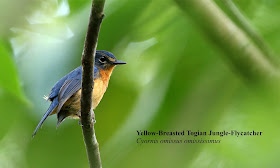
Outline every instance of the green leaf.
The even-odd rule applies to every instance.
[[[0,41],[0,83],[0,88],[13,95],[23,100],[23,93],[21,89],[16,68],[12,58],[11,57],[11,53],[9,53],[7,49],[3,44],[4,43]]]

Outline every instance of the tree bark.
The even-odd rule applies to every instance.
[[[81,120],[83,135],[87,153],[90,168],[100,168],[102,167],[100,154],[99,149],[99,145],[96,138],[94,127],[93,117],[94,117],[92,109],[92,99],[94,74],[95,54],[96,51],[99,32],[104,15],[103,12],[104,8],[105,0],[93,0],[90,15],[89,21],[88,28],[86,35],[84,46],[82,57],[82,65],[83,69],[82,76],[82,83],[81,106]]]

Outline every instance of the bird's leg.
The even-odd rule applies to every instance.
[[[95,118],[95,114],[92,108],[91,109],[92,123],[95,124],[96,122]],[[79,125],[82,126],[81,117],[81,115],[79,115],[78,114],[82,114],[81,113],[81,111],[78,112],[77,116],[78,115],[80,119],[79,121]]]
[[[80,115],[78,115],[80,119],[79,121],[79,125],[82,126],[81,118],[81,114],[81,110],[79,110],[78,114],[80,114]]]
[[[81,116],[81,111],[80,109],[76,115],[80,118],[79,123],[80,126],[84,126],[82,125]]]
[[[95,118],[95,114],[92,108],[91,107],[92,120],[92,121],[95,125],[96,121]]]

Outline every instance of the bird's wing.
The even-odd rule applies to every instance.
[[[48,100],[49,100],[53,101],[52,100],[59,95],[61,88],[65,83],[68,80],[74,79],[78,79],[81,80],[82,78],[82,66],[79,66],[68,74],[66,75],[62,78],[55,84],[51,90],[50,94],[49,95]],[[94,67],[94,80],[97,76],[98,72],[98,69],[95,65]]]
[[[82,72],[82,68],[80,66],[75,73],[75,71],[73,71],[74,73],[68,75],[68,79],[66,80],[65,81],[61,87],[58,94],[58,98],[59,104],[56,113],[58,114],[65,102],[73,95],[79,90],[81,89]],[[94,80],[97,76],[97,72],[98,70],[95,66],[94,68]]]
[[[81,89],[81,80],[79,79],[68,79],[70,80],[66,80],[61,88],[59,92],[58,97],[59,104],[57,109],[57,113],[59,113],[60,110],[66,101],[79,90]]]
[[[51,101],[56,97],[57,97],[59,93],[61,88],[64,84],[66,80],[73,79],[81,79],[82,73],[82,67],[80,66],[78,67],[66,75],[62,78],[55,84],[51,90],[50,94],[49,95],[48,100],[52,100]]]

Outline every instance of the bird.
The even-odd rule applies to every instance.
[[[75,69],[60,79],[52,88],[48,97],[45,97],[46,100],[51,102],[49,107],[43,116],[32,135],[33,138],[44,122],[50,115],[57,114],[57,128],[67,117],[76,119],[80,119],[81,115],[80,108],[81,90],[82,72],[82,66],[80,66]],[[103,50],[96,50],[94,70],[93,93],[93,97],[92,108],[95,109],[98,105],[102,98],[108,86],[110,77],[115,66],[125,64],[127,63],[123,61],[117,60],[113,54],[107,51]]]

